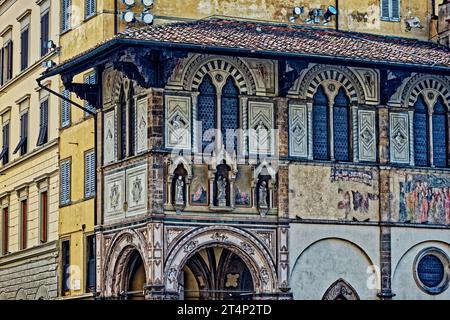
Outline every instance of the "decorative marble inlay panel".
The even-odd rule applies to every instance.
[[[138,100],[136,106],[137,133],[137,140],[136,145],[137,153],[145,152],[148,148],[148,103],[147,96],[143,98]]]
[[[390,142],[391,162],[400,163],[409,163],[410,159],[409,136],[409,117],[407,113],[390,113]]]
[[[166,146],[168,148],[187,149],[191,149],[191,98],[182,96],[166,96],[165,100],[166,108],[165,128]]]
[[[144,165],[128,170],[126,174],[127,188],[127,203],[128,205],[127,216],[135,215],[140,213],[145,212],[147,201],[147,173],[146,168],[148,167]]]
[[[271,103],[255,101],[249,101],[249,113],[248,111],[249,119],[249,152],[252,154],[274,154],[274,149],[275,138],[274,131],[274,119],[273,104]]]
[[[104,149],[103,151],[104,163],[107,164],[115,161],[115,143],[116,139],[115,120],[115,112],[116,111],[112,110],[104,114],[104,130],[103,143]]]
[[[377,149],[376,138],[376,124],[375,111],[367,110],[359,110],[358,113],[359,150],[359,161],[367,161],[376,162],[376,153]]]
[[[118,218],[123,216],[123,206],[125,199],[125,172],[109,175],[105,177],[104,190],[104,205],[105,219],[112,218]]]
[[[290,155],[296,157],[308,157],[308,132],[307,105],[291,105],[289,108],[289,147]]]

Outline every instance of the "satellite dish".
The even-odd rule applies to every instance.
[[[150,13],[143,13],[141,17],[143,22],[147,24],[152,24],[154,19],[154,16]]]
[[[304,7],[295,7],[293,10],[294,15],[299,15],[303,13],[304,11]]]
[[[122,0],[125,5],[129,7],[134,6],[135,4],[135,0]]]
[[[134,21],[135,19],[135,13],[131,11],[128,11],[123,14],[123,19],[125,22],[130,23]]]
[[[331,17],[335,15],[337,15],[337,11],[335,7],[330,5],[331,6],[328,6],[327,10],[323,16],[326,23],[328,23]]]
[[[153,5],[154,1],[152,0],[142,0],[142,4],[146,7],[149,7]]]

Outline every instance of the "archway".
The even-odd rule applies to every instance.
[[[213,226],[195,229],[189,232],[183,237],[173,246],[169,246],[169,251],[165,268],[165,286],[168,294],[179,296],[183,291],[183,283],[186,274],[182,271],[187,271],[187,277],[192,277],[193,273],[184,268],[189,262],[197,253],[201,254],[204,249],[213,248],[222,248],[222,254],[224,249],[233,253],[238,259],[232,255],[228,255],[229,259],[233,259],[242,260],[248,269],[253,281],[253,288],[254,294],[260,298],[270,298],[277,293],[277,274],[273,256],[267,249],[266,245],[258,239],[252,234],[242,229],[226,226]]]
[[[144,300],[144,287],[146,283],[146,276],[144,264],[142,258],[137,250],[131,253],[130,259],[126,268],[126,276],[125,281],[126,295],[127,299],[132,300]]]
[[[182,285],[183,298],[187,300],[251,300],[255,292],[254,289],[253,279],[249,268],[241,257],[237,254],[227,249],[219,247],[211,247],[201,250],[188,259],[181,274],[180,282]]]

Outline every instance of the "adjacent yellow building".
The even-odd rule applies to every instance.
[[[94,117],[90,114],[65,101],[61,100],[60,105],[61,116],[59,121],[60,127],[59,161],[61,178],[61,188],[63,195],[60,202],[59,221],[59,235],[61,246],[61,268],[60,295],[63,299],[84,298],[92,298],[95,284],[95,242],[94,237],[95,213],[95,163],[94,140]],[[94,46],[98,43],[114,35],[114,0],[101,1],[81,0],[63,1],[60,13],[61,17],[60,54],[61,61],[66,60]],[[78,75],[75,81],[81,83],[96,83],[95,69],[84,74]],[[87,108],[92,109],[86,102],[73,95],[61,85],[61,94]]]
[[[0,299],[51,299],[57,297],[58,217],[59,180],[58,175],[58,99],[39,87],[35,80],[43,71],[41,63],[49,59],[58,62],[57,51],[47,49],[45,45],[48,39],[56,39],[59,29],[58,15],[53,13],[59,11],[59,0],[26,1],[2,0],[0,4],[0,89],[0,232]],[[42,84],[58,91],[59,81],[55,76]]]

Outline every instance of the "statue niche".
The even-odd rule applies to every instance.
[[[266,175],[260,174],[258,178],[258,180],[255,194],[256,196],[256,202],[261,215],[265,215],[267,214],[269,210],[271,205],[270,198],[270,190],[269,185],[271,177],[270,175]]]
[[[183,165],[179,164],[175,170],[173,176],[171,187],[171,194],[172,204],[178,209],[184,209],[186,202],[186,180],[187,172]]]
[[[231,203],[230,202],[230,183],[229,174],[231,169],[225,162],[217,167],[215,176],[214,191],[214,205],[217,207],[230,207]]]

